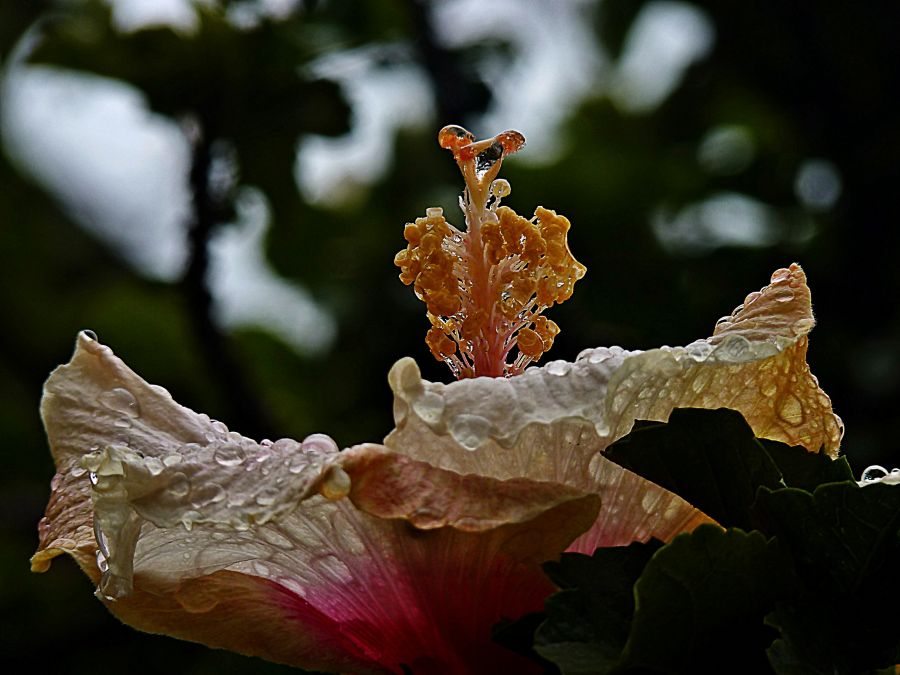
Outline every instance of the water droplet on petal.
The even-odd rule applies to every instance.
[[[121,387],[117,387],[110,390],[102,392],[98,397],[98,402],[107,408],[126,415],[132,418],[137,418],[140,414],[140,409],[136,398],[128,389]]]
[[[349,494],[351,487],[351,478],[340,466],[333,466],[327,474],[320,487],[320,493],[329,500],[334,501],[345,497]]]
[[[798,426],[804,422],[804,412],[802,404],[798,397],[792,393],[788,393],[776,404],[776,411],[780,419],[792,426]]]
[[[721,361],[736,362],[743,361],[748,357],[751,347],[748,339],[739,335],[731,335],[714,350],[716,355]]]
[[[144,465],[152,476],[158,476],[165,470],[165,466],[160,458],[153,457],[145,458]]]
[[[228,434],[228,427],[223,423],[217,420],[211,420],[210,425],[215,432],[223,435]]]
[[[695,361],[702,362],[706,360],[713,350],[712,346],[705,340],[700,340],[688,345],[685,349],[689,357]]]
[[[765,396],[770,397],[776,394],[778,389],[776,381],[773,379],[766,379],[761,383],[760,387],[761,393]]]
[[[206,484],[192,492],[191,504],[199,508],[223,501],[226,497],[226,491],[222,486],[216,483]]]
[[[483,417],[478,415],[468,414],[460,414],[449,421],[449,431],[456,441],[463,447],[468,450],[475,450],[486,441],[492,429],[490,421]]]
[[[255,499],[256,503],[261,506],[271,506],[276,502],[279,492],[273,488],[267,488],[258,493]]]
[[[176,499],[180,499],[186,496],[190,491],[191,486],[190,481],[186,475],[182,473],[178,473],[173,476],[167,488],[167,493]]]
[[[790,278],[790,269],[782,268],[772,273],[771,279],[771,283],[775,284],[776,283],[784,282]]]
[[[301,448],[303,452],[312,455],[324,455],[338,453],[339,449],[336,443],[330,436],[320,433],[316,433],[308,436],[301,442]]]
[[[227,444],[216,449],[214,453],[214,460],[222,466],[231,467],[241,464],[245,459],[245,455],[243,450],[240,445],[234,444]]]
[[[295,454],[288,457],[286,464],[289,472],[293,474],[300,474],[310,466],[309,458],[302,454]]]
[[[562,360],[557,360],[549,363],[545,366],[545,370],[550,374],[556,376],[565,376],[570,370],[572,365],[567,362]]]

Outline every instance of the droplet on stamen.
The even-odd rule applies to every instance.
[[[441,148],[455,151],[464,146],[475,142],[475,136],[463,127],[456,125],[447,125],[441,129],[438,135],[438,141]]]

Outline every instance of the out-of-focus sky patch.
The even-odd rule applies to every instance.
[[[429,82],[420,68],[393,58],[389,68],[379,64],[388,52],[402,54],[403,48],[386,48],[339,51],[322,57],[311,68],[316,75],[339,82],[352,108],[352,131],[338,138],[310,136],[301,141],[296,174],[304,197],[313,204],[336,206],[362,193],[364,188],[382,176],[392,161],[392,140],[398,131],[407,128],[421,128],[430,124],[434,114]]]
[[[678,87],[686,70],[692,63],[705,57],[711,51],[715,38],[715,27],[702,10],[685,2],[659,1],[646,4],[635,20],[626,38],[622,55],[615,66],[610,87],[610,95],[615,104],[624,111],[634,113],[650,111],[657,107]]]
[[[49,188],[71,212],[78,223],[120,254],[144,277],[172,282],[180,276],[187,254],[185,219],[189,215],[187,177],[190,150],[181,132],[170,119],[149,112],[144,96],[136,89],[120,81],[43,66],[24,66],[12,63],[3,82],[2,128],[4,144],[11,157],[40,182]]]
[[[265,257],[264,247],[266,234],[269,224],[269,212],[264,196],[254,189],[244,188],[238,202],[238,221],[229,227],[220,229],[210,243],[211,262],[210,280],[215,292],[215,315],[219,324],[228,328],[256,328],[276,336],[300,354],[313,354],[328,349],[336,334],[336,323],[332,315],[318,305],[306,289],[297,284],[290,283],[278,276]]]
[[[190,150],[185,136],[173,120],[151,113],[141,92],[123,82],[42,66],[24,66],[13,62],[7,70],[2,84],[3,100],[0,122],[5,148],[18,164],[53,193],[79,224],[120,255],[144,278],[173,282],[180,278],[187,260],[187,223],[190,213],[187,179]],[[279,277],[267,263],[262,251],[267,212],[259,208],[247,210],[233,232],[224,232],[211,250],[211,289],[218,318],[224,328],[254,327],[270,332],[304,355],[328,348],[334,335],[334,321],[301,286]]]
[[[794,185],[796,195],[800,203],[810,211],[823,212],[832,209],[836,204],[843,190],[843,186],[839,170],[831,161],[819,158],[812,158],[803,162],[798,169]]]
[[[702,254],[714,249],[727,246],[757,248],[771,246],[789,238],[793,242],[804,241],[815,233],[813,221],[801,216],[794,216],[789,223],[787,217],[772,206],[743,194],[732,192],[720,192],[702,201],[688,205],[674,212],[664,207],[658,209],[651,220],[653,231],[660,243],[670,252],[682,254]]]
[[[209,2],[203,3],[197,0],[106,0],[112,9],[112,20],[116,29],[122,32],[129,32],[155,26],[168,26],[185,33],[192,33],[199,27],[199,21],[194,6],[198,4],[209,4]]]
[[[505,41],[511,45],[513,54],[511,63],[504,58],[484,59],[479,63],[480,73],[494,94],[492,105],[472,130],[479,137],[492,135],[509,128],[524,132],[528,140],[528,151],[515,156],[515,160],[535,164],[551,163],[560,155],[559,127],[577,104],[601,92],[604,60],[591,29],[590,13],[595,10],[596,3],[583,0],[541,0],[524,3],[519,0],[449,0],[433,6],[433,22],[439,39],[445,46],[455,48]]]

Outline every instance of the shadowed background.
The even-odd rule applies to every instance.
[[[710,334],[715,321],[768,281],[771,271],[797,260],[808,273],[818,325],[811,337],[809,363],[847,426],[844,449],[856,474],[869,464],[900,465],[891,429],[900,383],[897,163],[900,135],[894,112],[898,81],[900,7],[891,4],[822,2],[803,8],[773,0],[741,5],[707,2],[380,0],[197,2],[178,0],[34,1],[0,4],[0,263],[3,269],[0,386],[5,469],[0,490],[3,661],[41,664],[51,648],[68,673],[157,672],[202,673],[289,672],[286,668],[122,628],[91,595],[90,583],[65,559],[42,577],[26,572],[54,469],[36,412],[42,383],[51,369],[69,358],[77,330],[91,328],[148,381],[166,386],[178,401],[259,439],[327,432],[342,446],[381,439],[393,425],[386,371],[400,356],[414,355],[427,379],[450,379],[424,346],[425,308],[397,278],[392,255],[403,247],[402,226],[436,204],[460,227],[455,202],[462,185],[452,159],[435,141],[440,126],[457,122],[486,137],[511,127],[524,132],[529,145],[503,166],[514,192],[505,202],[526,215],[540,203],[571,219],[570,248],[589,269],[571,301],[547,314],[563,327],[549,358],[573,359],[584,347],[617,344],[631,349],[683,344]]]

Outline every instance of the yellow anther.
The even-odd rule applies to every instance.
[[[519,133],[511,130],[480,142],[464,128],[452,125],[440,130],[439,145],[452,151],[466,182],[464,209],[468,233],[459,232],[446,221],[440,208],[427,209],[426,216],[404,226],[407,248],[394,257],[404,284],[412,284],[417,296],[426,303],[431,327],[425,339],[435,358],[447,362],[457,377],[515,375],[550,348],[560,327],[540,315],[543,310],[570,297],[575,283],[586,271],[570,253],[566,239],[570,221],[540,206],[530,221],[498,203],[511,192],[508,181],[496,178],[502,159],[522,148],[526,139]],[[506,360],[512,348],[518,348],[511,362]]]

